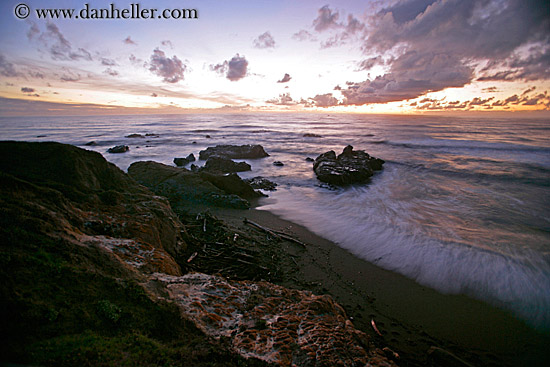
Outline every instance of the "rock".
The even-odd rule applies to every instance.
[[[146,133],[145,136],[148,137],[156,138],[161,137],[157,134],[153,133]]]
[[[130,148],[126,145],[119,145],[108,149],[107,153],[123,153],[128,151],[129,149]]]
[[[280,161],[274,161],[272,164],[275,166],[280,166],[278,167],[285,166],[283,165],[285,164]]]
[[[135,134],[130,134],[124,137],[129,138],[145,138],[145,136],[141,134],[133,133]]]
[[[199,176],[205,180],[211,183],[219,189],[223,191],[227,194],[233,194],[245,199],[251,199],[259,197],[264,196],[263,194],[256,192],[252,186],[248,183],[240,178],[236,173],[232,173],[225,175],[214,174],[207,172],[200,172]]]
[[[338,157],[334,151],[325,152],[316,158],[313,167],[315,173],[320,181],[335,185],[343,185],[364,182],[370,178],[376,170],[381,170],[384,161],[380,159],[372,157],[367,153],[363,151],[354,151],[352,146],[348,145]]]
[[[90,142],[83,144],[86,146],[97,146],[98,144],[94,141],[90,141]]]
[[[316,138],[321,138],[322,136],[317,134],[311,133],[307,133],[303,134],[303,137]]]
[[[259,189],[269,191],[275,191],[276,189],[277,184],[267,179],[260,176],[243,180],[252,186],[251,187],[255,189]]]
[[[205,135],[205,138],[209,139],[212,137],[209,135]]]
[[[191,153],[185,158],[174,158],[173,162],[177,165],[175,166],[181,167],[186,165],[190,163],[190,162],[194,162],[196,159],[193,153]]]
[[[1,142],[0,147],[0,174],[5,182],[1,185],[5,202],[2,208],[15,207],[18,215],[33,218],[35,228],[51,235],[62,236],[97,247],[106,248],[115,253],[121,261],[126,262],[137,256],[146,252],[151,256],[150,261],[144,261],[143,266],[151,271],[161,271],[176,275],[182,272],[171,256],[179,256],[186,248],[180,234],[183,227],[166,199],[158,197],[129,177],[114,165],[106,161],[99,153],[78,148],[74,146],[56,143]],[[17,192],[16,197],[9,192]]]
[[[312,159],[314,158],[308,157],[304,160],[306,161],[309,162],[313,162],[316,160]]]
[[[210,172],[231,173],[249,171],[251,170],[251,166],[245,162],[235,162],[230,159],[217,156],[212,156],[207,159],[205,164],[202,170]]]
[[[178,168],[151,161],[143,161],[132,163],[128,169],[128,174],[141,184],[146,186],[158,195],[164,196],[168,198],[173,207],[177,208],[181,207],[186,208],[192,206],[202,205],[206,206],[210,205],[222,207],[241,209],[248,209],[250,205],[248,201],[234,194],[226,192],[207,180],[202,172],[200,174],[182,168]]]
[[[269,156],[261,145],[243,145],[239,146],[233,145],[218,145],[215,147],[209,147],[205,150],[199,152],[199,159],[205,160],[212,156],[218,156],[231,159],[250,159],[261,158]]]

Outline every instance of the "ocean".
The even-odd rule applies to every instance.
[[[152,160],[171,165],[174,157],[182,157],[219,144],[262,144],[271,157],[248,161],[253,171],[238,174],[243,178],[262,176],[278,183],[278,189],[261,202],[260,210],[268,210],[284,218],[300,224],[346,249],[358,257],[411,278],[421,284],[447,294],[464,294],[508,310],[538,329],[550,330],[550,121],[546,119],[503,117],[392,116],[388,115],[263,113],[259,114],[213,114],[47,117],[0,117],[0,140],[57,141],[97,151],[124,171],[135,161]],[[383,171],[376,173],[369,183],[341,188],[332,188],[317,181],[307,157],[314,158],[330,149],[339,154],[347,144],[386,161]],[[129,145],[130,150],[122,154],[109,154],[106,149],[119,144]],[[157,134],[142,138],[126,138],[133,134]],[[282,167],[272,166],[275,160],[285,163]],[[97,146],[83,146],[94,140]]]

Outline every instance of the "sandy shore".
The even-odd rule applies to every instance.
[[[281,258],[285,259],[288,273],[280,283],[285,286],[302,289],[308,289],[320,294],[330,294],[343,306],[355,325],[372,336],[379,347],[388,347],[400,354],[399,364],[403,366],[421,366],[427,364],[427,351],[433,346],[445,349],[473,366],[527,366],[550,365],[550,335],[537,332],[507,312],[484,303],[464,296],[444,295],[400,275],[383,269],[357,258],[332,242],[318,236],[304,227],[285,220],[265,210],[253,209],[247,211],[210,208],[212,212],[231,227],[235,227],[242,231],[255,231],[243,222],[243,217],[269,228],[285,232],[305,243],[306,247],[287,241],[280,241]],[[377,335],[370,324],[373,319],[382,336]]]

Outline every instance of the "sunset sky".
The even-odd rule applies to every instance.
[[[340,0],[336,1],[296,0],[215,1],[211,0],[161,1],[70,1],[2,0],[0,7],[0,115],[128,113],[183,113],[187,111],[310,111],[404,113],[424,112],[550,110],[550,6],[548,0],[414,0],[396,1]],[[95,9],[108,8],[113,4],[120,10],[139,3],[141,8],[172,9],[197,9],[198,19],[38,19],[36,8],[74,8],[77,15],[87,2]],[[31,8],[27,19],[17,19],[14,9],[23,2]]]

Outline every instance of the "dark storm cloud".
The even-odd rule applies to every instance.
[[[342,92],[345,104],[383,103],[415,98],[429,92],[439,91],[451,87],[461,87],[475,80],[483,81],[546,80],[550,78],[550,2],[534,0],[404,0],[384,9],[368,19],[368,27],[356,29],[363,37],[363,48],[366,58],[359,63],[360,70],[367,70],[376,65],[387,66],[386,73],[371,80],[354,83]],[[338,13],[324,7],[315,21],[318,31],[338,26]],[[336,45],[341,38],[328,39],[327,46]],[[481,70],[476,68],[485,65]]]
[[[275,46],[275,41],[269,31],[267,31],[256,38],[253,42],[255,48],[261,49],[270,48],[274,48]]]
[[[163,81],[170,83],[176,83],[184,79],[184,74],[187,68],[187,66],[175,55],[171,58],[167,57],[165,53],[161,50],[157,48],[153,52],[150,58],[148,65],[151,72],[163,78]]]

